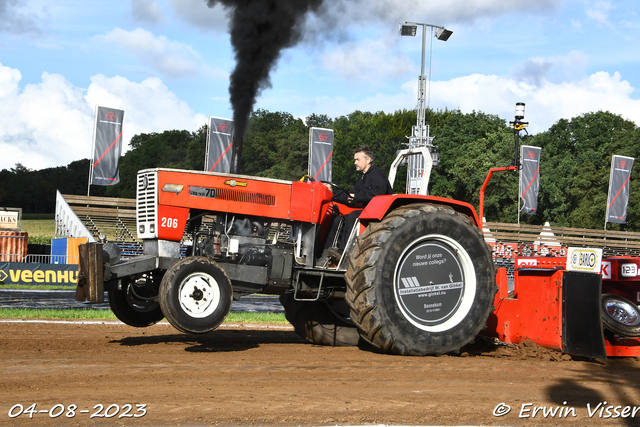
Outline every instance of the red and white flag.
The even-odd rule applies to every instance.
[[[319,181],[332,182],[332,160],[334,137],[334,130],[312,127],[310,130],[309,155],[309,176]]]
[[[619,223],[626,223],[627,209],[629,198],[629,187],[630,177],[634,159],[629,157],[614,155],[612,159],[606,216],[606,222]]]
[[[224,173],[231,173],[231,162],[232,158],[234,122],[233,120],[214,117],[210,117],[209,122],[209,131],[207,135],[207,139],[205,163],[205,171]]]
[[[530,215],[535,215],[537,211],[539,188],[540,155],[541,151],[540,147],[521,145],[521,156],[520,183],[519,187],[520,197],[523,203],[523,206],[520,211]]]
[[[103,186],[114,185],[119,182],[119,164],[122,148],[122,143],[124,111],[116,109],[96,106],[90,180],[90,184]]]

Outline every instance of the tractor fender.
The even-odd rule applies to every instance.
[[[469,217],[472,222],[475,226],[480,227],[480,222],[473,206],[468,203],[451,199],[433,196],[416,195],[406,194],[397,194],[395,195],[386,195],[374,197],[367,205],[359,217],[361,224],[365,225],[369,222],[377,222],[382,220],[387,213],[405,205],[417,203],[429,203],[435,205],[443,205],[451,207],[453,210]]]

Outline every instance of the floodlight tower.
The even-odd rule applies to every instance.
[[[523,130],[528,133],[526,129],[529,123],[523,121],[524,117],[525,107],[525,103],[521,102],[516,102],[516,108],[515,121],[509,122],[509,126],[514,128],[515,146],[515,155],[513,163],[513,166],[519,166],[519,147],[520,131]]]
[[[421,74],[419,78],[417,113],[417,123],[412,129],[412,134],[409,138],[409,150],[423,147],[427,148],[429,159],[421,156],[409,156],[408,161],[407,183],[406,194],[427,194],[428,189],[424,188],[428,182],[428,177],[431,172],[431,168],[438,165],[439,161],[439,156],[433,144],[433,137],[430,136],[429,125],[426,124],[425,115],[425,111],[428,106],[428,101],[427,92],[429,88],[427,78],[425,74],[426,32],[428,27],[430,27],[432,35],[435,29],[435,36],[438,40],[447,41],[453,32],[443,27],[429,24],[409,22],[400,23],[399,32],[400,36],[416,36],[418,26],[422,26],[422,51]],[[422,180],[426,173],[427,181]],[[431,63],[429,69],[429,81],[430,79]],[[431,42],[430,53],[432,47]]]
[[[528,134],[526,128],[530,123],[523,121],[524,117],[525,109],[525,103],[521,102],[516,102],[516,112],[514,121],[509,122],[509,126],[514,128],[515,146],[515,151],[514,160],[512,166],[517,170],[521,168],[519,156],[519,147],[520,131],[523,130]],[[518,224],[520,224],[520,216],[521,208],[520,206],[522,197],[521,193],[519,198],[518,196]]]

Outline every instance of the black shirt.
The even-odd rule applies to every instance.
[[[354,196],[352,203],[347,203],[348,195],[344,193],[336,195],[335,199],[340,202],[346,203],[352,206],[361,204],[366,206],[373,197],[380,195],[393,194],[393,192],[386,175],[383,170],[375,165],[371,164],[369,168],[356,182],[351,192]]]

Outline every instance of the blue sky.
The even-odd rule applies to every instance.
[[[398,24],[407,20],[444,26],[454,32],[448,42],[428,39],[427,59],[432,58],[429,104],[434,109],[459,109],[463,112],[481,111],[513,121],[516,102],[525,102],[530,134],[544,131],[562,118],[568,119],[591,111],[608,110],[640,124],[640,3],[636,0],[608,1],[574,0],[453,0],[436,2],[423,0],[325,0],[318,13],[306,16],[304,40],[283,52],[270,76],[271,87],[261,91],[254,108],[288,112],[299,118],[314,113],[337,117],[357,110],[390,112],[415,108],[421,57],[421,37],[399,37]],[[205,0],[153,0],[89,1],[0,0],[0,153],[0,169],[10,169],[18,162],[31,169],[68,165],[71,161],[90,157],[94,108],[98,105],[125,110],[124,141],[141,132],[160,132],[171,129],[195,130],[206,123],[207,116],[232,117],[228,91],[229,77],[236,64],[229,39],[227,12],[222,6],[207,7]]]

